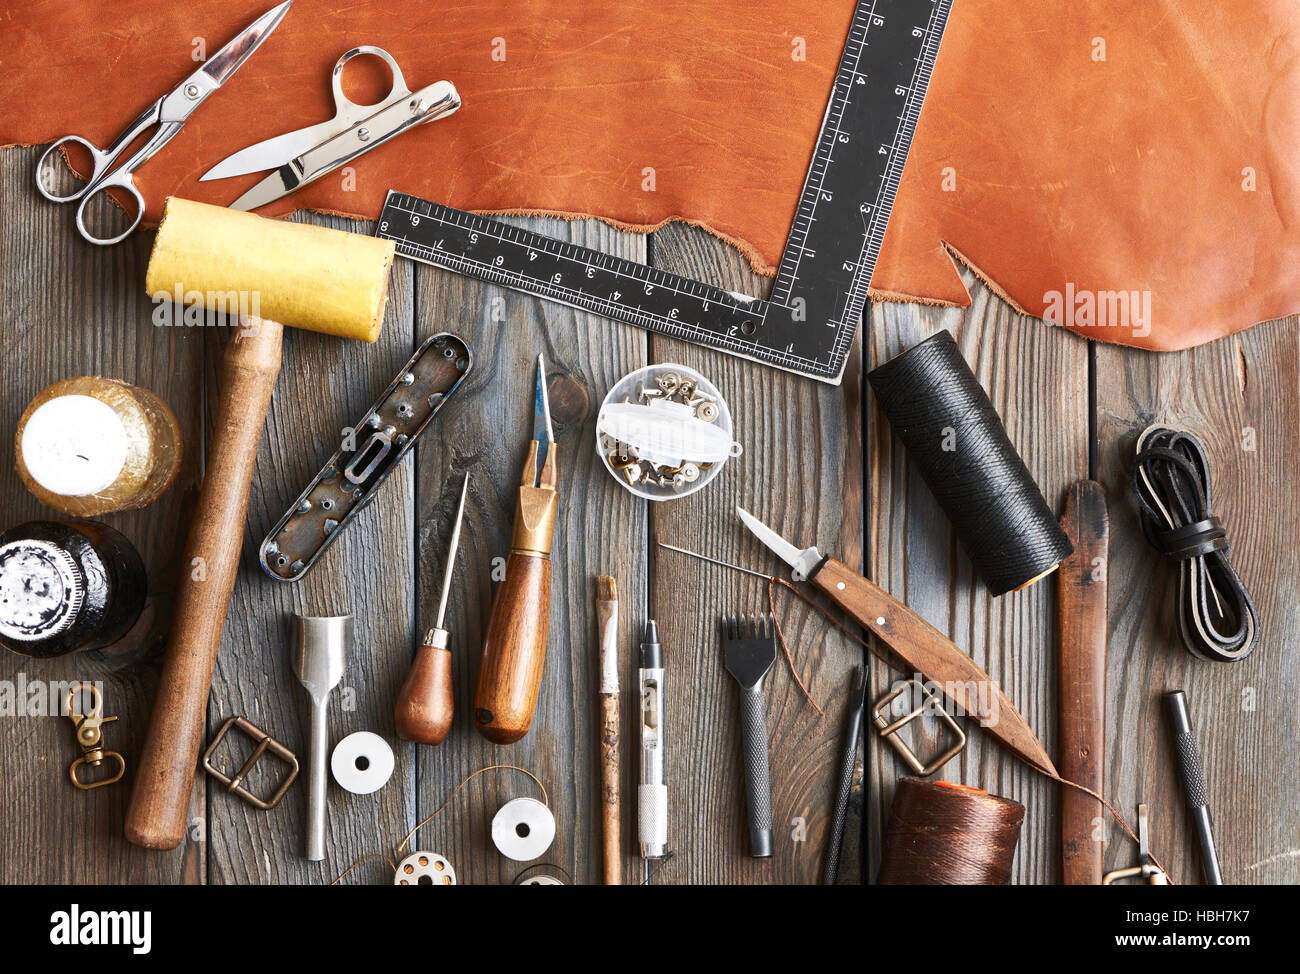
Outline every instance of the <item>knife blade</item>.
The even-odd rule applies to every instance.
[[[978,722],[1005,747],[1053,776],[1059,774],[1032,729],[989,675],[966,653],[912,610],[841,561],[821,554],[814,546],[800,550],[748,512],[737,507],[738,515],[755,536],[868,630],[889,646],[894,653],[930,680],[945,697]]]

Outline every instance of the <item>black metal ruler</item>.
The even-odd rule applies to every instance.
[[[437,266],[832,383],[839,383],[866,303],[867,293],[950,9],[951,0],[860,0],[855,12],[786,246],[768,300],[750,297],[396,191],[390,191],[379,219],[376,235],[395,240],[398,254]]]

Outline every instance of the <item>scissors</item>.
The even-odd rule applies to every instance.
[[[415,126],[425,124],[456,112],[462,102],[453,84],[443,80],[411,92],[395,59],[381,47],[365,45],[348,50],[337,60],[332,72],[331,81],[336,112],[332,119],[267,139],[234,153],[200,177],[200,181],[216,180],[270,170],[275,170],[229,206],[235,210],[252,210],[292,193]],[[374,105],[359,105],[346,96],[341,85],[345,65],[362,54],[381,58],[391,70],[392,84],[389,93]]]
[[[120,242],[138,226],[144,215],[145,203],[134,182],[133,173],[177,135],[189,117],[209,95],[227,81],[262,44],[287,13],[293,0],[287,0],[262,15],[176,87],[153,103],[119,135],[107,149],[101,150],[86,139],[75,135],[64,136],[49,146],[38,162],[36,173],[37,188],[46,199],[59,204],[81,200],[76,213],[76,225],[83,238],[94,244],[109,245]],[[91,198],[112,188],[124,189],[135,199],[136,213],[129,227],[118,236],[97,236],[85,226],[86,207]],[[61,196],[46,187],[43,177],[48,157],[56,150],[70,143],[79,144],[89,152],[94,165],[88,181],[72,193]],[[118,158],[151,127],[157,125],[156,132],[122,165],[114,170]]]

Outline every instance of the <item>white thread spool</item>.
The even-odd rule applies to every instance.
[[[172,484],[179,469],[183,451],[179,424],[169,407],[150,390],[99,377],[77,377],[59,381],[41,391],[27,407],[19,421],[15,438],[16,463],[22,481],[39,500],[58,511],[81,518],[147,506]]]
[[[517,798],[505,804],[494,816],[491,831],[493,841],[500,853],[510,859],[517,861],[529,861],[537,859],[548,850],[554,838],[556,825],[552,813],[542,802],[529,798]]]
[[[389,780],[395,765],[392,749],[384,739],[371,732],[361,731],[349,735],[338,742],[331,755],[331,772],[337,783],[346,790],[355,794],[369,794],[378,790]]]

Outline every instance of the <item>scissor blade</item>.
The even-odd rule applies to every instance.
[[[337,118],[267,139],[239,150],[217,164],[201,177],[200,182],[245,175],[277,168],[302,155],[320,143],[331,138],[348,127],[347,119]]]
[[[822,560],[822,556],[815,546],[805,549],[798,549],[750,513],[737,506],[737,514],[745,525],[756,537],[794,570],[797,578],[807,578]]]
[[[287,165],[270,174],[247,191],[230,206],[231,209],[249,211],[274,201],[297,190],[301,185],[301,181],[295,178],[291,183],[285,178],[284,170],[291,168]]]
[[[549,405],[549,399],[543,357],[539,354],[537,362],[537,372],[534,409],[534,440],[538,441],[537,458],[537,470],[544,469],[549,446],[554,440]]]
[[[210,76],[218,86],[224,84],[262,44],[278,25],[290,8],[292,0],[285,1],[263,14],[213,56],[207,60],[201,70]]]

